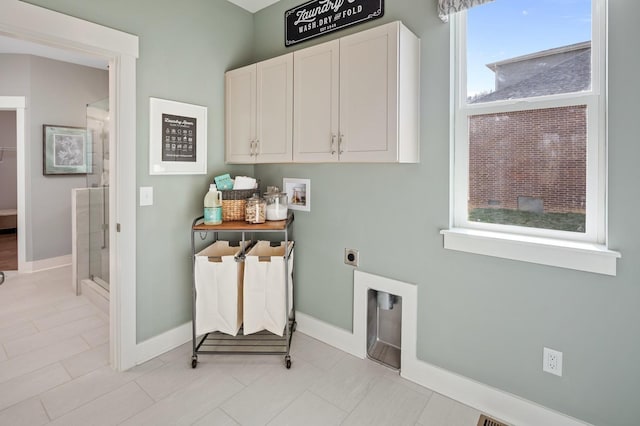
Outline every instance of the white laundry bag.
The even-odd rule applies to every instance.
[[[251,334],[265,329],[277,335],[282,336],[288,319],[286,297],[288,287],[289,311],[290,315],[293,305],[293,287],[292,283],[293,259],[293,241],[288,241],[288,250],[290,254],[288,261],[288,275],[287,280],[288,286],[285,286],[285,243],[281,242],[278,247],[271,247],[269,241],[259,241],[247,254],[245,261],[243,303],[244,334]]]
[[[241,252],[241,246],[230,246],[228,241],[217,241],[196,254],[194,271],[196,294],[195,312],[196,330],[196,335],[202,335],[209,332],[218,331],[235,336],[238,332],[242,324],[243,311],[242,300],[243,263],[235,261],[235,256]]]

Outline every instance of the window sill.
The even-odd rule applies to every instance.
[[[621,253],[610,250],[605,245],[560,240],[476,230],[457,228],[440,231],[444,238],[444,248],[454,250],[503,258],[565,268],[614,276],[616,275],[616,259],[621,257]]]

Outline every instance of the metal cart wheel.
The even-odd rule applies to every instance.
[[[287,369],[290,369],[291,367],[291,358],[288,354],[285,358],[285,365]]]
[[[193,356],[192,358],[191,365],[193,369],[195,369],[197,365],[198,361],[196,356]]]

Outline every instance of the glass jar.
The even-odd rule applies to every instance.
[[[246,200],[245,215],[245,221],[252,224],[264,223],[266,218],[266,201],[255,193],[252,197]]]
[[[270,192],[265,194],[266,204],[266,220],[270,221],[274,221],[283,220],[287,219],[288,206],[287,199],[287,194],[282,192]]]

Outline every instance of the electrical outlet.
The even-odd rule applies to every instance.
[[[359,266],[359,254],[358,250],[354,249],[345,249],[344,262],[345,264],[357,267]]]
[[[543,371],[552,374],[559,376],[562,376],[562,362],[563,356],[562,352],[551,349],[544,347],[543,350]]]

